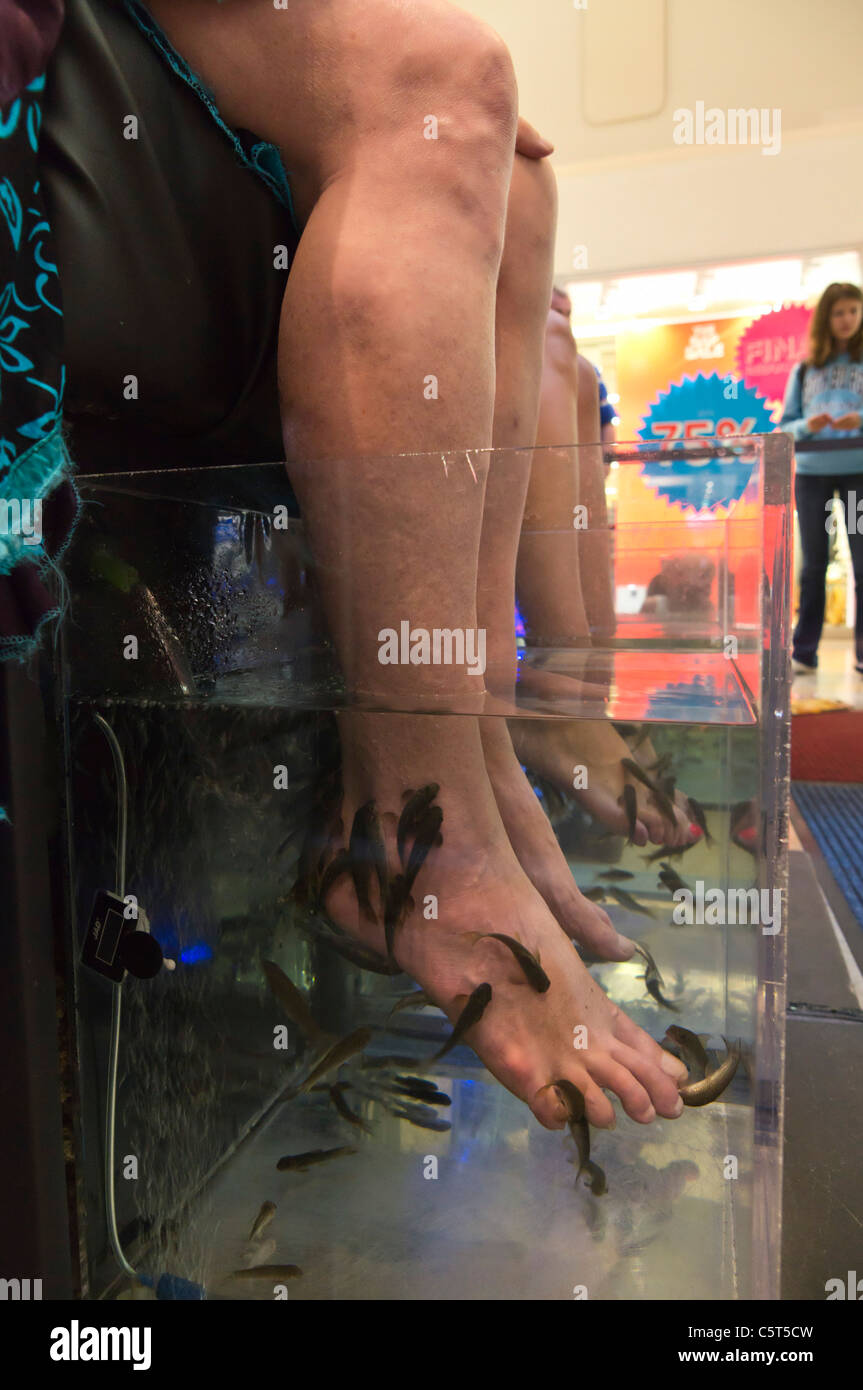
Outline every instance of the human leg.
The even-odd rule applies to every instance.
[[[448,468],[391,459],[405,449],[422,452],[483,449],[491,444],[494,409],[494,310],[514,142],[516,93],[499,41],[450,6],[370,3],[337,6],[296,2],[288,13],[264,15],[240,3],[221,12],[237,39],[192,54],[178,33],[171,36],[214,89],[229,118],[278,143],[291,170],[305,227],[286,295],[280,343],[282,399],[290,469],[318,565],[333,634],[352,692],[422,701],[428,696],[469,711],[477,683],[455,668],[380,668],[377,633],[402,614],[425,626],[476,627],[476,577],[487,477],[475,454]],[[347,834],[358,810],[373,799],[382,815],[389,871],[397,867],[392,823],[407,786],[438,781],[444,843],[432,847],[417,885],[422,898],[397,934],[395,956],[455,1020],[464,994],[486,978],[494,983],[494,1002],[469,1039],[494,1074],[529,1104],[542,1123],[561,1128],[565,1118],[547,1083],[564,1074],[581,1087],[592,1122],[608,1125],[613,1111],[601,1087],[615,1090],[634,1119],[679,1113],[674,1063],[601,994],[522,871],[505,833],[486,772],[478,721],[463,714],[435,716],[382,712],[346,713],[341,720],[344,766],[342,820]],[[492,924],[539,948],[553,978],[548,994],[534,995],[490,942],[476,944],[475,933]],[[381,951],[383,903],[372,888],[373,923],[363,917],[350,880],[341,878],[328,894],[326,908],[341,925]],[[311,150],[300,149],[289,116],[311,71],[319,121],[304,121]],[[572,1049],[572,1028],[581,1021],[588,1025],[590,1045],[582,1055]],[[285,16],[299,16],[295,41],[311,43],[298,60]],[[424,139],[427,114],[434,113],[441,141]],[[437,916],[426,920],[420,907],[426,896],[435,899]],[[219,21],[191,2],[207,32]],[[429,374],[440,384],[434,400],[422,391]],[[258,35],[256,52],[249,58],[250,31]]]
[[[817,652],[824,620],[826,573],[829,551],[826,505],[835,493],[836,479],[831,476],[798,474],[795,479],[795,494],[802,553],[802,565],[800,575],[800,596],[798,618],[793,637],[793,657],[807,666],[817,666]]]

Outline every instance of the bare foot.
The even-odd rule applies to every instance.
[[[555,836],[554,831],[520,765],[505,720],[485,718],[480,723],[487,769],[503,824],[521,866],[566,933],[601,959],[615,961],[627,960],[635,953],[635,944],[616,930],[607,913],[581,894]]]
[[[642,735],[630,743],[632,758],[651,775],[658,778],[661,774],[663,761],[659,757],[650,737]],[[699,838],[703,832],[693,819],[688,797],[682,789],[675,787],[672,798],[681,815],[689,821],[689,839]]]
[[[636,799],[637,817],[633,838],[635,844],[642,846],[649,842],[677,847],[691,839],[690,817],[681,806],[675,804],[673,823],[655,803],[648,788],[624,766],[623,760],[632,758],[629,747],[608,720],[513,720],[509,723],[518,760],[579,800],[590,813],[615,832],[628,835],[629,829],[623,798],[625,786],[633,786]]]
[[[352,714],[341,718],[346,792],[341,815],[348,835],[357,811],[374,798],[385,849],[389,881],[404,870],[414,839],[409,835],[399,856],[395,833],[409,768],[411,785],[440,783],[434,804],[443,810],[442,843],[433,843],[412,885],[412,905],[392,944],[396,959],[455,1024],[472,992],[482,983],[491,985],[491,1001],[465,1038],[495,1076],[528,1105],[544,1127],[562,1129],[568,1113],[551,1084],[564,1077],[584,1094],[587,1118],[595,1126],[612,1127],[615,1111],[603,1088],[616,1093],[630,1118],[645,1124],[657,1115],[673,1118],[683,1111],[677,1087],[686,1070],[618,1009],[594,982],[541,898],[526,877],[507,838],[486,772],[479,726],[474,719]],[[374,873],[361,886],[372,912],[361,910],[350,873],[340,877],[326,894],[326,912],[343,928],[382,954],[386,951],[383,896]],[[494,939],[480,939],[485,932],[504,932],[538,956],[551,985],[544,993],[535,992],[509,948]]]
[[[523,662],[519,665],[517,690],[519,702],[524,706],[548,704],[550,712],[584,717],[586,712],[598,717],[603,714],[609,695],[608,682],[590,681],[588,663],[590,652],[572,654],[583,659],[583,674],[578,676],[551,671]]]

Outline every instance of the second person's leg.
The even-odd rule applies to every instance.
[[[810,667],[817,667],[817,653],[823,626],[826,591],[826,572],[829,550],[827,502],[833,497],[836,480],[832,477],[797,474],[795,480],[795,496],[802,553],[799,610],[793,638],[793,655],[796,660]]]

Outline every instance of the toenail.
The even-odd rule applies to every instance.
[[[653,1121],[656,1117],[656,1110],[651,1104],[642,1119],[642,1122],[647,1123]]]
[[[673,1117],[676,1118],[682,1114],[685,1107],[684,1104],[683,1099],[679,1097],[673,1113]]]
[[[619,933],[616,933],[618,949],[634,952],[636,948],[636,943]]]

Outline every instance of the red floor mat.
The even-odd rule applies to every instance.
[[[863,711],[837,711],[793,716],[791,727],[791,775],[793,781],[863,783]]]

